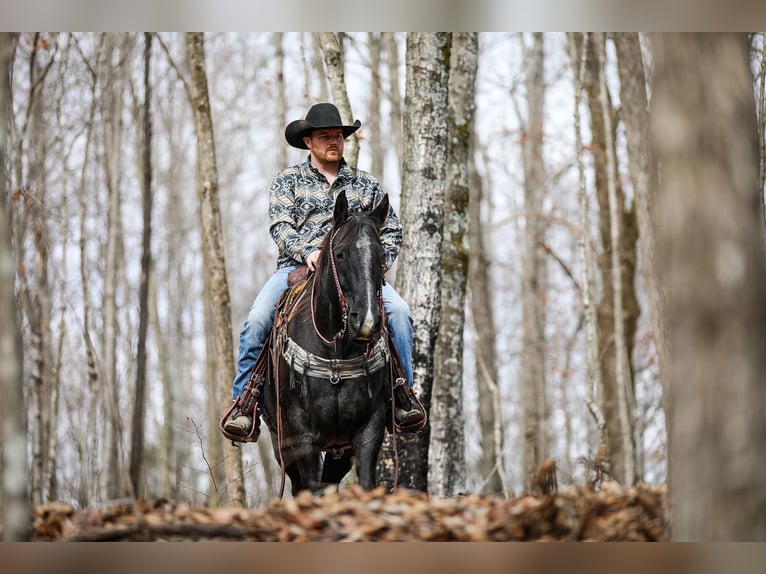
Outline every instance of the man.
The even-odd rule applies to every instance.
[[[270,188],[269,211],[270,234],[278,247],[277,269],[258,294],[241,331],[238,372],[233,383],[233,400],[241,396],[253,367],[273,325],[276,302],[287,286],[288,273],[304,263],[313,271],[319,259],[319,246],[331,227],[335,199],[340,191],[345,189],[350,211],[371,210],[385,196],[382,187],[373,176],[347,164],[343,158],[344,140],[361,126],[358,119],[352,125],[343,125],[337,108],[331,103],[320,103],[311,107],[304,120],[293,121],[285,128],[285,138],[291,146],[310,151],[306,162],[290,167],[276,175]],[[409,307],[389,283],[385,283],[382,293],[390,333],[402,363],[408,386],[412,386],[413,379],[411,362],[413,333]],[[391,208],[380,232],[386,258],[386,271],[393,264],[402,242],[402,228],[395,210]],[[224,424],[225,431],[242,436],[248,436],[254,419],[235,410]],[[412,405],[402,406],[397,403],[394,419],[401,426],[420,422],[425,414]]]

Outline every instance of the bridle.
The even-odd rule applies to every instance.
[[[348,304],[339,279],[334,251],[334,243],[335,237],[341,228],[337,228],[330,237],[328,246],[329,250],[329,256],[332,273],[333,278],[338,295],[338,299],[341,312],[341,329],[329,340],[322,335],[316,322],[315,303],[315,291],[318,273],[313,278],[311,292],[311,312],[312,322],[315,332],[324,343],[328,345],[333,345],[345,335],[347,330],[348,316]]]
[[[320,331],[316,321],[316,299],[315,290],[319,273],[315,273],[312,280],[311,293],[311,316],[314,329],[318,337],[327,345],[334,345],[346,335],[348,324],[348,303],[339,279],[334,249],[335,238],[342,227],[337,227],[330,236],[328,244],[330,265],[333,279],[338,295],[338,301],[341,313],[341,328],[331,339],[327,339]],[[378,291],[378,303],[382,310],[382,284]]]

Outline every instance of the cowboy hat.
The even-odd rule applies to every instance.
[[[301,149],[308,149],[306,145],[303,141],[304,137],[309,135],[313,130],[324,128],[340,128],[345,139],[353,133],[361,126],[361,122],[357,119],[353,125],[343,125],[341,119],[340,114],[336,106],[330,103],[319,103],[312,106],[306,115],[305,119],[296,120],[289,123],[285,129],[285,137],[288,143],[292,146]]]

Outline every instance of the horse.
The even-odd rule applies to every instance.
[[[275,455],[284,474],[290,476],[292,495],[306,489],[319,494],[327,484],[339,482],[355,460],[360,485],[367,490],[374,488],[376,466],[386,427],[386,385],[389,380],[390,353],[381,294],[384,278],[384,252],[379,233],[389,211],[389,202],[387,194],[371,212],[350,212],[346,196],[343,190],[335,201],[332,227],[323,242],[317,267],[292,305],[277,310],[272,345],[273,384],[265,385],[263,392],[263,418],[270,431]]]

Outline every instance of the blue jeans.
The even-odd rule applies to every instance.
[[[233,383],[233,399],[236,400],[242,393],[255,363],[268,336],[274,321],[276,302],[287,287],[287,275],[297,266],[289,266],[277,269],[258,294],[249,312],[240,335],[240,343],[238,365],[238,372]],[[382,291],[384,307],[392,340],[400,357],[408,386],[413,385],[412,360],[413,334],[412,321],[408,305],[390,284],[386,283]]]

